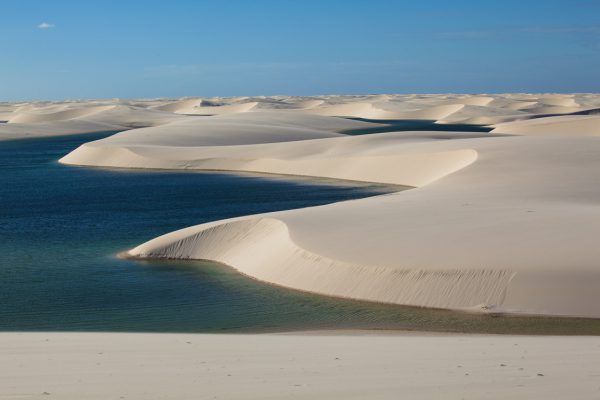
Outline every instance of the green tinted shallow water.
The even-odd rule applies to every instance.
[[[390,192],[390,188],[372,185],[351,186],[296,179],[289,181],[271,178],[225,174],[128,171],[68,167],[56,163],[57,159],[81,143],[104,135],[0,142],[0,331],[134,331],[157,332],[258,332],[327,329],[389,329],[503,333],[600,334],[600,321],[568,319],[493,317],[338,299],[299,292],[261,283],[241,275],[228,267],[209,262],[139,261],[117,259],[115,254],[163,233],[194,224],[241,215],[322,204]]]
[[[162,261],[136,262],[156,274],[166,275],[162,281],[185,277],[190,286],[204,288],[204,296],[208,299],[201,308],[196,304],[180,304],[181,310],[189,307],[197,312],[201,309],[203,315],[211,316],[203,321],[178,321],[176,331],[196,331],[201,324],[201,330],[211,332],[263,332],[328,329],[361,329],[485,333],[538,334],[600,334],[600,321],[589,319],[572,319],[478,315],[441,310],[427,309],[334,298],[296,291],[259,282],[237,273],[234,269],[216,263],[200,261]],[[157,321],[172,318],[159,302],[154,313]],[[138,326],[132,330],[147,330]],[[137,322],[131,321],[132,326]]]

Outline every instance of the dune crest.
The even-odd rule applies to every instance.
[[[297,246],[290,237],[287,225],[279,219],[258,217],[242,219],[216,224],[207,224],[165,235],[137,247],[127,252],[128,256],[142,258],[202,259],[217,261],[230,266],[242,273],[256,279],[295,289],[340,297],[355,298],[372,301],[430,307],[475,310],[494,310],[497,305],[503,303],[509,283],[515,273],[505,270],[455,270],[403,269],[380,266],[367,266],[343,262],[312,253]]]
[[[563,116],[556,116],[532,119],[523,121],[507,122],[502,124],[498,124],[492,132],[495,133],[501,133],[525,135],[551,135],[574,136],[600,136],[600,116],[592,115],[567,115]]]

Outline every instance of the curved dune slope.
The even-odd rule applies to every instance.
[[[186,114],[192,112],[194,108],[199,106],[201,103],[201,99],[197,98],[195,99],[189,99],[170,102],[166,104],[162,104],[154,107],[153,108],[158,110],[176,113]]]
[[[62,104],[40,105],[28,105],[18,108],[11,113],[6,124],[0,125],[0,139],[16,139],[26,137],[40,137],[106,131],[119,131],[134,128],[159,125],[185,118],[184,116],[166,112],[139,107],[119,104],[100,104],[90,105],[80,102]]]
[[[160,146],[188,148],[202,146],[221,146],[283,142],[345,136],[337,132],[346,130],[367,128],[380,126],[376,124],[339,118],[296,114],[281,112],[234,114],[207,117],[188,117],[162,126],[133,130],[121,133],[110,138],[111,145],[121,145],[140,144],[147,151],[155,150]],[[180,160],[186,149],[174,152],[175,157]],[[106,142],[97,142],[83,146],[88,147],[95,147]]]
[[[33,123],[57,121],[68,120],[78,118],[83,118],[87,116],[99,113],[113,108],[116,106],[91,106],[93,107],[69,108],[61,107],[57,109],[57,107],[52,107],[18,113],[13,117],[9,119],[8,123]]]
[[[109,138],[85,144],[59,161],[68,164],[134,168],[153,168],[246,171],[313,176],[414,186],[410,191],[317,207],[257,215],[203,224],[161,236],[129,251],[128,256],[209,259],[228,264],[245,274],[267,282],[328,295],[419,306],[500,312],[600,317],[600,251],[594,242],[600,234],[600,142],[584,130],[556,136],[521,136],[487,133],[427,132],[398,132],[360,136],[345,136],[337,133],[362,122],[290,112],[260,112],[187,119],[159,127],[127,131]],[[425,97],[423,101],[435,103],[435,98]],[[583,122],[590,116],[574,116]]]
[[[458,111],[465,106],[462,104],[450,104],[427,107],[420,106],[420,108],[414,109],[406,109],[406,107],[388,103],[356,102],[340,104],[306,110],[306,112],[322,115],[332,116],[351,117],[371,119],[410,120],[440,120]]]
[[[538,118],[522,121],[510,122],[498,124],[492,132],[525,135],[559,135],[563,136],[567,135],[578,136],[600,136],[600,116],[594,115],[567,115],[563,116]]]

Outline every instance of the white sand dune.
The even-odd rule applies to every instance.
[[[297,126],[273,129],[273,136],[265,136],[270,130],[263,126],[253,127],[252,120],[262,114],[254,114],[249,118],[236,118],[239,126],[230,124],[231,118],[195,122],[194,127],[205,127],[212,129],[206,133],[193,133],[187,124],[177,123],[162,127],[124,132],[106,139],[84,144],[60,160],[64,164],[93,165],[128,168],[187,169],[230,170],[319,177],[410,186],[422,186],[472,163],[477,157],[476,151],[466,148],[446,150],[435,148],[420,152],[405,151],[400,144],[427,142],[448,139],[448,134],[432,132],[410,134],[398,133],[358,136],[349,136],[323,131],[298,131]],[[343,125],[369,126],[373,124],[347,120]],[[248,139],[254,139],[254,134],[259,134],[260,144],[248,143]],[[320,117],[335,122],[344,120],[331,117]],[[470,139],[474,134],[468,133],[463,136]],[[221,135],[212,135],[213,128]],[[164,135],[165,130],[171,133]]]
[[[133,128],[153,126],[157,126],[185,118],[183,116],[175,115],[171,113],[157,111],[139,107],[127,106],[120,105],[105,110],[101,113],[85,117],[86,120],[108,123],[114,124],[128,128]]]
[[[200,106],[202,100],[198,98],[193,99],[189,99],[176,101],[167,103],[168,104],[162,104],[152,108],[163,111],[176,113],[187,114],[193,112],[194,108]]]
[[[19,112],[13,117],[9,119],[8,123],[34,123],[60,121],[81,118],[108,110],[113,108],[116,106],[93,106],[89,107],[83,107],[71,108],[61,107],[57,109],[57,107],[48,107],[35,110]]]
[[[395,194],[313,208],[257,215],[195,226],[157,238],[128,252],[132,257],[205,258],[225,263],[254,278],[288,287],[330,295],[401,304],[477,311],[600,317],[600,270],[597,264],[600,254],[593,241],[599,236],[600,162],[600,116],[594,110],[600,109],[600,96],[592,94],[383,95],[294,97],[290,96],[83,101],[1,104],[0,112],[8,122],[0,124],[0,139],[101,131],[126,131],[105,139],[85,144],[60,160],[67,164],[129,168],[220,170],[334,178],[415,187]],[[348,136],[343,133],[381,126],[340,116],[379,120],[422,119],[444,123],[492,125],[493,133],[423,132],[393,132],[362,136]],[[570,115],[545,116],[548,111]]]
[[[570,107],[575,107],[579,105],[573,95],[566,95],[544,95],[539,97],[538,101],[544,104],[553,106]]]
[[[528,101],[522,100],[524,101],[519,101],[507,104],[506,104],[502,107],[509,110],[523,110],[528,108],[532,108],[537,105],[538,105],[538,101]]]
[[[234,99],[227,99],[225,102],[220,99],[206,99],[194,98],[160,104],[152,107],[154,109],[180,114],[191,115],[203,115],[207,116],[245,112],[250,111],[265,101],[244,101],[246,98]]]
[[[535,115],[546,115],[548,116],[556,114],[569,114],[581,111],[584,109],[580,107],[551,106],[543,105],[539,105],[522,109],[530,114]]]
[[[52,123],[24,124],[0,124],[0,140],[9,140],[33,138],[70,135],[85,133],[120,131],[124,129],[123,127],[116,125],[95,122],[74,120],[67,121],[57,121]]]
[[[201,115],[205,115],[207,116],[214,115],[229,114],[245,112],[251,111],[259,102],[247,102],[245,103],[236,104],[217,106],[206,106],[196,107],[187,114]]]
[[[445,105],[441,105],[413,111],[401,113],[395,118],[398,119],[410,119],[429,120],[433,120],[435,121],[443,119],[462,109],[465,106],[462,104],[449,104]]]
[[[165,124],[186,117],[171,113],[139,107],[117,104],[98,104],[88,105],[84,102],[75,102],[75,103],[28,105],[16,108],[10,115],[6,123],[0,125],[0,140],[51,136],[108,131],[120,131],[128,129]]]
[[[507,121],[512,121],[520,119],[525,119],[530,117],[530,115],[524,112],[500,107],[469,105],[467,105],[459,110],[437,121],[440,123],[469,124],[476,125],[493,125]]]
[[[474,311],[600,317],[598,295],[600,286],[599,251],[593,242],[600,233],[600,186],[600,143],[595,137],[599,117],[584,115],[532,119],[498,126],[498,133],[402,132],[350,137],[338,134],[360,122],[295,112],[263,111],[181,121],[160,127],[124,132],[109,138],[85,144],[62,159],[62,163],[112,167],[222,170],[310,176],[411,186],[417,188],[390,195],[312,208],[251,216],[199,225],[165,235],[129,251],[129,256],[208,259],[227,264],[254,278],[292,288],[330,295],[393,303]],[[431,116],[441,116],[439,103],[456,100],[451,96],[421,96],[432,107]],[[346,105],[342,99],[327,99],[324,104],[342,103],[342,107],[323,105],[320,109],[364,107],[364,98],[351,98]],[[495,108],[511,102],[509,95],[490,102]],[[484,106],[468,106],[472,111]]]
[[[324,102],[324,100],[317,99],[313,99],[311,100],[307,100],[295,103],[296,106],[301,109],[312,109],[322,105]]]
[[[592,94],[543,94],[459,95],[450,94],[438,95],[412,95],[382,94],[384,95],[295,97],[290,96],[215,98],[152,99],[148,100],[124,100],[120,99],[83,101],[0,103],[0,122],[8,122],[26,129],[32,124],[30,138],[39,134],[52,135],[51,128],[47,134],[38,124],[46,124],[50,129],[53,121],[84,121],[119,126],[128,129],[132,127],[153,126],[170,122],[183,115],[216,115],[246,112],[265,112],[286,110],[303,113],[372,119],[425,119],[450,123],[494,124],[526,119],[543,114],[567,114],[600,108],[599,96]],[[7,131],[13,131],[11,137],[17,137],[22,128],[3,126],[0,132],[0,138],[8,136]],[[62,132],[70,130],[59,124],[57,131]]]
[[[0,103],[0,121],[6,122],[7,121],[12,117],[15,110],[19,108],[17,104],[7,103]]]
[[[464,104],[451,104],[408,110],[396,109],[390,104],[385,105],[380,102],[376,103],[366,102],[351,103],[332,105],[327,107],[313,108],[306,112],[322,115],[345,117],[352,117],[379,120],[383,120],[387,119],[392,120],[431,120],[435,121],[445,118],[464,107]]]
[[[478,106],[487,106],[494,101],[494,97],[488,96],[462,96],[460,97],[459,98],[459,102],[465,105]]]
[[[31,108],[30,107],[20,108],[15,111],[14,116],[9,119],[7,123],[15,124],[50,123],[58,121],[76,120],[111,124],[129,127],[158,125],[173,121],[183,117],[170,113],[152,110],[144,108],[125,105],[106,105],[82,106],[79,102],[74,105],[70,104],[51,105],[51,106]]]
[[[368,128],[380,126],[376,124],[339,118],[279,112],[262,112],[243,114],[228,114],[211,117],[188,117],[162,126],[133,130],[116,135],[111,138],[113,145],[125,144],[133,142],[142,143],[150,150],[159,146],[180,146],[183,150],[199,146],[219,146],[253,144],[294,141],[335,137],[347,137],[337,132],[347,130]]]
[[[0,384],[3,398],[116,399],[337,399],[469,399],[589,400],[599,398],[600,339],[592,337],[464,336],[369,335],[351,334],[234,335],[86,333],[0,333]]]
[[[375,108],[371,103],[365,102],[355,102],[357,103],[337,104],[309,110],[314,114],[329,116],[351,117],[373,119],[389,119],[385,117],[391,116],[391,113]]]
[[[503,133],[523,135],[550,135],[573,136],[600,136],[600,115],[567,115],[561,116],[538,118],[528,120],[511,122],[496,125],[495,129],[491,132],[498,133]]]

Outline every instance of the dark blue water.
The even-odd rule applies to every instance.
[[[502,332],[509,331],[571,333],[553,319],[494,318],[336,299],[302,293],[256,282],[218,264],[202,262],[141,262],[114,258],[115,254],[166,232],[199,223],[242,215],[315,205],[385,193],[391,188],[366,185],[355,187],[303,180],[286,181],[272,178],[209,173],[148,172],[71,167],[58,164],[56,160],[82,143],[105,134],[44,139],[0,142],[0,330],[59,330],[193,332],[280,331],[302,329],[346,328],[411,329]],[[586,332],[600,333],[597,323],[584,320],[579,322]]]
[[[434,120],[385,120],[358,118],[348,118],[350,119],[365,122],[380,124],[379,126],[368,128],[352,129],[342,132],[349,135],[360,135],[381,133],[388,132],[413,131],[425,131],[448,132],[467,132],[482,133],[489,132],[493,129],[485,125],[463,124],[439,124]]]

